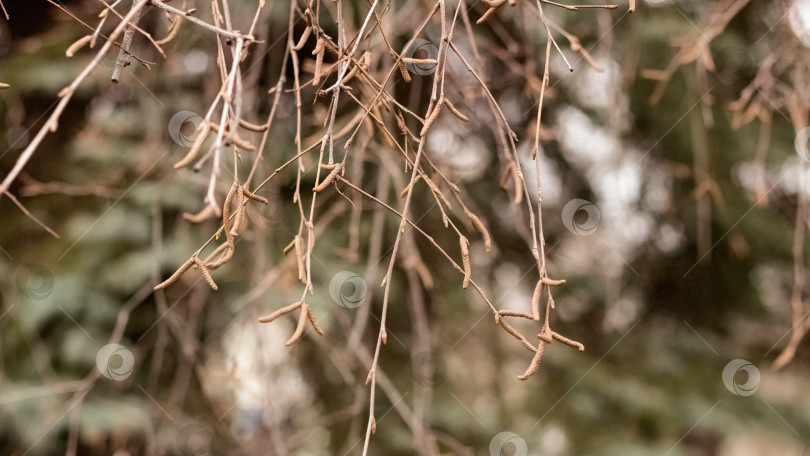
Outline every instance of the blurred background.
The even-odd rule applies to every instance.
[[[624,1],[614,10],[582,8],[574,12],[544,4],[554,35],[574,72],[553,48],[538,157],[549,275],[568,281],[556,289],[553,329],[586,345],[582,353],[558,343],[547,348],[538,375],[519,382],[533,355],[494,323],[488,306],[429,242],[409,229],[404,243],[426,269],[396,266],[392,280],[387,343],[381,351],[371,455],[810,455],[810,342],[800,339],[807,322],[807,165],[807,114],[810,107],[810,1],[639,0],[633,14]],[[152,292],[220,227],[217,218],[193,225],[181,215],[201,211],[209,173],[171,166],[187,153],[195,119],[205,115],[220,86],[215,35],[186,21],[161,55],[137,33],[132,48],[152,69],[133,62],[116,85],[110,81],[115,54],[100,62],[9,191],[29,212],[60,236],[54,238],[4,194],[0,199],[0,455],[361,454],[368,415],[367,374],[379,327],[381,287],[400,219],[339,185],[346,197],[331,190],[316,207],[320,231],[312,265],[315,293],[307,300],[326,336],[307,329],[301,342],[284,347],[296,324],[291,315],[264,326],[256,318],[301,298],[295,262],[282,254],[300,226],[294,166],[282,171],[258,192],[271,204],[250,206],[233,260],[212,273],[220,289],[214,293],[193,270],[164,292]],[[501,188],[497,128],[475,78],[453,57],[448,62],[448,94],[471,121],[441,116],[428,138],[426,153],[461,189],[465,203],[490,228],[492,252],[473,230],[470,235],[473,277],[496,307],[529,312],[538,269],[525,240],[529,223],[508,182]],[[97,0],[61,1],[74,18],[43,0],[2,0],[11,18],[0,22],[0,81],[12,86],[0,92],[0,175],[5,176],[55,105],[58,95],[96,55],[87,47],[67,59],[65,49],[95,25],[104,6]],[[518,150],[532,198],[536,180],[532,149],[547,37],[534,3],[504,6],[484,24],[474,24],[487,8],[467,1],[474,43],[460,19],[454,42],[477,67],[519,138]],[[290,4],[269,0],[257,21],[255,46],[242,65],[245,114],[248,121],[263,124],[269,115],[285,52]],[[361,158],[363,188],[401,209],[400,192],[409,175],[401,158],[378,132]],[[296,154],[292,65],[287,64],[285,89],[253,179],[254,186]],[[396,0],[380,19],[394,49],[403,48],[434,3]],[[411,217],[455,258],[459,244],[424,185],[414,195]],[[410,85],[395,74],[389,93],[417,113],[425,113],[433,76],[431,69],[410,68]],[[321,139],[329,100],[302,89],[303,146]],[[234,29],[249,30],[258,1],[228,0]],[[165,13],[152,6],[139,24],[158,39],[168,35]],[[361,25],[371,3],[352,0],[343,4],[350,35]],[[440,44],[441,28],[435,17],[420,36],[420,51],[429,55]],[[196,17],[212,22],[209,2],[189,0],[172,5],[198,9]],[[314,39],[300,53],[302,75],[312,76]],[[509,320],[533,343],[538,328],[530,321]],[[371,67],[387,74],[390,56],[373,54]],[[334,2],[323,2],[321,23],[333,25]],[[775,370],[774,363],[792,341],[795,357]],[[338,118],[351,119],[357,106],[346,100]],[[257,152],[245,152],[242,165],[248,170]],[[303,176],[305,189],[315,181],[311,171]]]

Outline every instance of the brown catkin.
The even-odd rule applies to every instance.
[[[540,301],[542,292],[543,284],[542,280],[539,280],[536,285],[533,295],[532,300],[532,307],[531,305],[532,313],[532,319],[538,321],[540,320]]]
[[[540,341],[535,354],[530,365],[524,374],[518,376],[517,378],[522,381],[526,380],[533,375],[539,370],[542,355],[543,355],[545,347],[545,342]]]
[[[239,192],[239,186],[235,181],[229,190],[222,207],[222,218],[223,228],[226,238],[229,243],[233,241],[231,232],[232,224],[230,217],[232,204],[234,198]]]
[[[489,8],[476,22],[476,24],[480,24],[486,21],[496,10],[496,8]]]
[[[74,54],[92,40],[93,35],[86,35],[76,41],[68,47],[65,54],[69,58],[74,56]]]
[[[290,251],[294,249],[295,245],[295,240],[293,240],[285,247],[283,251],[284,255],[287,255]]]
[[[199,135],[195,140],[192,147],[186,155],[179,162],[175,163],[174,168],[179,169],[184,167],[188,165],[195,159],[199,152],[210,131],[210,125],[205,121]]]
[[[307,26],[306,28],[299,39],[298,43],[293,46],[292,49],[294,51],[300,51],[303,47],[311,34],[312,28],[311,26]]]
[[[258,319],[259,322],[264,323],[268,323],[273,321],[280,317],[297,309],[303,304],[300,301],[287,306],[286,306]]]
[[[435,59],[423,59],[409,58],[403,57],[402,60],[404,63],[416,65],[438,64],[438,61]]]
[[[576,348],[580,351],[584,351],[584,345],[576,341],[567,338],[557,333],[552,331],[552,338],[557,341],[569,346]]]
[[[255,146],[251,143],[235,134],[231,138],[232,143],[238,148],[247,151],[251,151],[255,150]]]
[[[306,303],[302,303],[299,313],[299,317],[297,326],[292,336],[288,340],[285,344],[286,347],[291,345],[301,338],[305,325],[307,321],[308,307]]]
[[[497,312],[502,316],[518,317],[527,319],[531,320],[533,319],[531,315],[527,313],[517,311],[507,310],[501,310]]]
[[[315,68],[312,83],[314,85],[318,85],[320,81],[322,69],[323,60],[325,51],[323,38],[319,38],[316,46],[312,53],[316,56]]]
[[[269,200],[266,198],[251,192],[245,187],[243,185],[242,190],[242,194],[249,199],[262,203],[266,205],[269,204]]]
[[[497,323],[504,328],[507,332],[520,341],[522,345],[530,351],[535,352],[538,350],[530,343],[515,329],[509,324],[508,324],[504,318],[500,318]]]
[[[236,212],[230,231],[230,236],[236,236],[243,220],[245,208],[244,199],[245,201],[246,196],[243,191],[243,187],[239,186],[235,196]]]
[[[187,213],[183,213],[183,219],[193,223],[199,223],[215,215],[215,211],[210,205],[206,205],[205,208],[196,214]]]
[[[563,279],[561,280],[557,280],[551,279],[547,277],[543,277],[542,279],[542,283],[546,285],[553,286],[558,286],[565,283],[567,281]]]
[[[311,310],[311,308],[307,308],[307,317],[311,325],[316,332],[320,335],[324,335],[324,331],[323,330],[317,323]]]
[[[463,288],[468,288],[471,278],[471,270],[469,250],[469,243],[466,237],[462,235],[459,239],[460,246],[462,255],[462,260],[464,271]]]
[[[295,249],[298,266],[298,278],[303,281],[305,281],[306,274],[305,267],[305,254],[303,244],[303,240],[300,235],[296,235],[294,242]]]
[[[411,77],[407,68],[403,61],[401,59],[397,58],[397,65],[400,71],[402,77],[405,81],[406,83],[410,83],[411,81]]]
[[[432,124],[438,116],[444,103],[443,104],[443,98],[438,100],[438,102],[434,104],[433,110],[431,111],[430,115],[425,122],[423,128],[420,133],[420,136],[424,137],[427,133]]]
[[[452,103],[449,99],[445,98],[444,101],[450,111],[457,117],[464,122],[468,122],[469,118],[459,111]]]
[[[330,172],[324,180],[315,187],[314,186],[313,191],[317,193],[324,190],[333,182],[334,182],[338,175],[342,170],[342,164],[337,164]]]
[[[401,191],[400,196],[400,198],[405,198],[407,195],[410,186],[407,187]],[[414,180],[414,185],[419,182],[422,178],[422,174],[418,174]]]
[[[241,118],[238,125],[247,130],[255,132],[264,132],[269,128],[267,124],[254,124]]]
[[[227,242],[217,247],[203,262],[208,270],[215,270],[230,260],[234,253],[234,244],[231,242]],[[217,259],[212,261],[211,260],[219,255]]]
[[[215,291],[219,290],[212,277],[206,267],[200,259],[195,257],[194,262],[196,267],[199,269],[208,285]]]
[[[194,263],[194,258],[191,258],[182,265],[178,269],[170,278],[158,285],[154,287],[154,290],[164,289],[177,281]]]
[[[491,252],[491,238],[489,233],[485,226],[478,216],[468,210],[466,213],[470,219],[473,226],[482,236],[484,240],[486,252]]]

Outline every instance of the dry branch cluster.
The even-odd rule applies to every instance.
[[[212,289],[218,290],[211,273],[231,260],[237,247],[237,237],[246,227],[245,207],[253,202],[269,203],[257,193],[281,172],[295,173],[295,190],[292,200],[298,210],[298,227],[284,254],[294,254],[298,277],[302,284],[301,297],[294,303],[281,308],[258,320],[265,324],[298,310],[297,326],[287,345],[300,340],[308,322],[319,335],[323,333],[305,299],[314,292],[312,261],[322,220],[331,216],[321,208],[347,201],[351,207],[349,258],[359,258],[359,236],[363,209],[391,214],[399,220],[388,265],[382,277],[383,299],[373,307],[380,310],[377,343],[367,366],[371,392],[364,455],[376,426],[374,411],[380,353],[389,336],[386,327],[394,268],[397,263],[429,290],[434,282],[416,246],[416,236],[421,236],[460,274],[459,285],[475,289],[494,314],[495,322],[534,354],[527,371],[518,378],[524,381],[538,370],[546,346],[556,341],[583,351],[584,346],[551,330],[550,315],[555,306],[551,289],[566,282],[548,278],[538,165],[538,187],[528,189],[516,145],[520,138],[489,89],[482,70],[477,33],[463,1],[450,6],[440,0],[417,21],[406,45],[398,50],[386,19],[391,3],[381,9],[378,0],[374,0],[356,25],[346,18],[343,2],[291,2],[284,59],[278,68],[278,83],[268,92],[272,105],[268,119],[259,124],[245,120],[253,114],[244,111],[243,62],[274,37],[259,40],[253,35],[266,7],[261,0],[250,24],[237,24],[245,33],[237,30],[226,0],[213,0],[213,23],[197,18],[197,11],[158,0],[133,0],[125,13],[100,0],[103,6],[97,26],[85,24],[93,33],[82,36],[65,51],[69,58],[103,43],[96,56],[72,84],[61,91],[59,105],[0,186],[4,193],[49,131],[55,131],[60,116],[78,86],[106,55],[117,50],[118,55],[111,79],[125,81],[130,57],[155,72],[159,66],[136,56],[139,46],[152,46],[165,56],[163,48],[181,33],[181,24],[191,23],[212,33],[217,43],[217,76],[220,87],[197,130],[191,149],[174,167],[201,170],[208,163],[208,182],[200,212],[183,216],[194,223],[221,216],[221,227],[166,280],[154,288],[159,291],[175,283],[190,269],[197,269]],[[489,252],[493,243],[485,221],[465,202],[466,196],[449,171],[436,164],[425,139],[444,120],[491,125],[501,171],[501,184],[511,195],[515,210],[527,224],[527,245],[536,261],[538,275],[530,313],[497,309],[474,278],[469,239],[480,239]],[[476,22],[481,24],[505,5],[530,10],[546,37],[543,78],[535,94],[539,102],[534,139],[535,156],[541,139],[542,104],[549,81],[549,62],[553,45],[565,59],[552,31],[569,41],[571,48],[597,67],[577,39],[544,16],[543,5],[574,11],[584,8],[617,8],[613,5],[572,6],[546,0],[519,3],[513,0],[485,0],[486,11]],[[252,185],[282,96],[292,93],[296,114],[294,153],[261,182]],[[410,218],[417,187],[440,212],[443,225],[458,241],[458,252],[441,244]],[[429,93],[415,105],[398,100],[392,89],[396,83],[415,84],[407,65],[433,65],[435,72],[421,79],[430,83]],[[170,23],[166,38],[156,40],[137,24],[148,9],[159,9]],[[312,94],[315,103],[327,104],[323,125],[316,134],[307,134],[303,109],[306,94]],[[426,58],[412,55],[414,40],[437,28],[441,31],[437,55]],[[507,322],[507,317],[521,317],[537,324],[537,346],[532,343]],[[377,189],[364,189],[364,163],[375,163]],[[461,86],[461,76],[473,79],[478,98]],[[447,62],[459,63],[467,75],[454,74]],[[224,236],[224,241],[203,257],[203,250]],[[396,186],[399,199],[388,199],[388,186]],[[473,105],[486,106],[487,113],[473,116]],[[262,135],[258,145],[244,138],[248,135]],[[114,30],[104,35],[105,24],[117,21]],[[224,172],[233,174],[229,186],[223,186]],[[474,55],[460,51],[461,41]],[[296,24],[304,24],[304,30],[296,35]],[[353,115],[338,115],[349,107]],[[294,78],[287,82],[288,65]],[[535,207],[530,191],[538,194]],[[380,230],[371,235],[382,239]]]

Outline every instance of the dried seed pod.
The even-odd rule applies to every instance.
[[[533,319],[532,315],[523,312],[508,310],[501,310],[497,312],[502,316],[518,317],[533,320]]]
[[[199,258],[195,258],[195,265],[201,272],[205,280],[214,291],[218,291],[218,287],[214,281],[207,268]]]
[[[190,259],[180,266],[176,272],[166,280],[152,289],[156,291],[165,288],[176,282],[194,263],[194,258],[190,258]]]
[[[245,207],[245,200],[246,196],[243,191],[243,187],[239,186],[239,188],[235,196],[236,212],[230,231],[230,236],[237,236],[239,227],[240,227],[244,217]]]
[[[191,149],[189,151],[179,162],[175,163],[174,168],[179,169],[184,167],[188,165],[195,159],[198,154],[210,131],[210,124],[207,122],[202,122],[202,129],[197,137],[194,142]]]
[[[444,101],[450,111],[457,117],[464,122],[468,122],[469,118],[459,111],[452,103],[449,99],[445,98]]]
[[[541,280],[543,284],[551,286],[558,286],[567,282],[563,279],[561,280],[557,280],[551,279],[547,277],[543,277]]]
[[[552,331],[551,334],[553,339],[562,343],[569,346],[576,348],[580,351],[584,351],[584,345],[576,341],[567,338],[557,333]]]
[[[93,39],[93,35],[85,35],[70,45],[67,49],[65,54],[68,58],[73,57],[75,53],[83,47]]]
[[[240,149],[247,151],[251,151],[255,150],[255,146],[251,143],[235,134],[233,134],[230,139],[235,146]]]
[[[233,242],[226,242],[217,247],[203,262],[208,270],[215,270],[230,260],[234,253],[234,246]],[[216,260],[212,259],[216,258]]]
[[[532,319],[538,321],[540,320],[540,301],[542,293],[543,285],[542,280],[539,280],[536,285],[533,295],[532,300]]]
[[[469,243],[466,237],[462,235],[459,239],[460,246],[462,255],[462,260],[464,271],[463,288],[468,288],[471,278],[471,270],[469,250]]]
[[[285,344],[285,346],[289,346],[296,342],[301,338],[307,319],[308,307],[306,303],[302,303],[300,308],[299,315],[298,323],[296,329],[291,337],[289,338]]]
[[[207,204],[206,207],[196,214],[187,213],[183,213],[183,219],[193,223],[199,223],[212,217],[215,215],[215,211]]]
[[[258,319],[259,322],[264,323],[268,323],[273,321],[280,317],[297,309],[301,307],[302,302],[300,301],[287,306],[286,306]]]
[[[330,172],[324,180],[315,187],[313,188],[313,192],[317,193],[324,190],[333,182],[334,182],[338,175],[342,170],[342,164],[337,164]]]
[[[268,199],[256,194],[249,191],[246,187],[242,186],[242,191],[243,195],[249,199],[265,204],[265,205],[269,204],[269,203]]]
[[[423,128],[420,133],[420,136],[424,137],[427,133],[431,125],[435,121],[439,114],[444,103],[443,104],[443,98],[438,100],[434,105],[433,109],[424,124]]]
[[[255,132],[263,132],[265,131],[270,127],[266,124],[254,124],[241,118],[238,125],[247,130]]]
[[[395,57],[397,65],[403,79],[406,83],[410,83],[411,81],[411,77],[407,68],[401,58]]]
[[[520,341],[522,345],[530,351],[535,352],[538,350],[522,336],[519,332],[506,322],[506,318],[499,318],[497,322],[500,326],[504,328],[508,333]]]
[[[295,248],[295,240],[293,240],[284,248],[283,253],[286,256],[289,252]]]
[[[546,343],[542,341],[540,341],[535,354],[530,365],[524,374],[517,377],[519,380],[524,381],[536,373],[539,369],[542,355],[543,355]]]
[[[496,10],[496,8],[489,8],[475,23],[480,24],[486,21]]]
[[[316,58],[314,74],[312,82],[313,85],[318,85],[320,81],[325,50],[324,47],[324,39],[319,37],[318,43],[312,53]]]
[[[305,254],[303,244],[303,240],[300,235],[296,235],[294,242],[295,249],[298,266],[298,278],[304,282],[306,281]]]
[[[488,231],[483,223],[478,216],[468,210],[464,212],[470,219],[473,226],[482,236],[484,240],[486,252],[491,252],[491,240],[490,235]]]
[[[405,198],[407,195],[410,186],[409,186],[402,190],[400,194],[400,198]],[[422,181],[422,175],[418,174],[414,180],[414,185],[420,181],[421,179]]]
[[[323,330],[317,323],[311,310],[311,308],[307,308],[307,317],[310,323],[313,328],[319,335],[323,335],[325,334]]]
[[[435,59],[420,59],[403,57],[401,60],[405,63],[415,65],[426,65],[431,64],[435,65],[439,62]]]
[[[292,49],[294,51],[300,51],[303,47],[308,39],[312,31],[312,27],[311,26],[307,26],[299,39],[298,43],[293,46]]]

